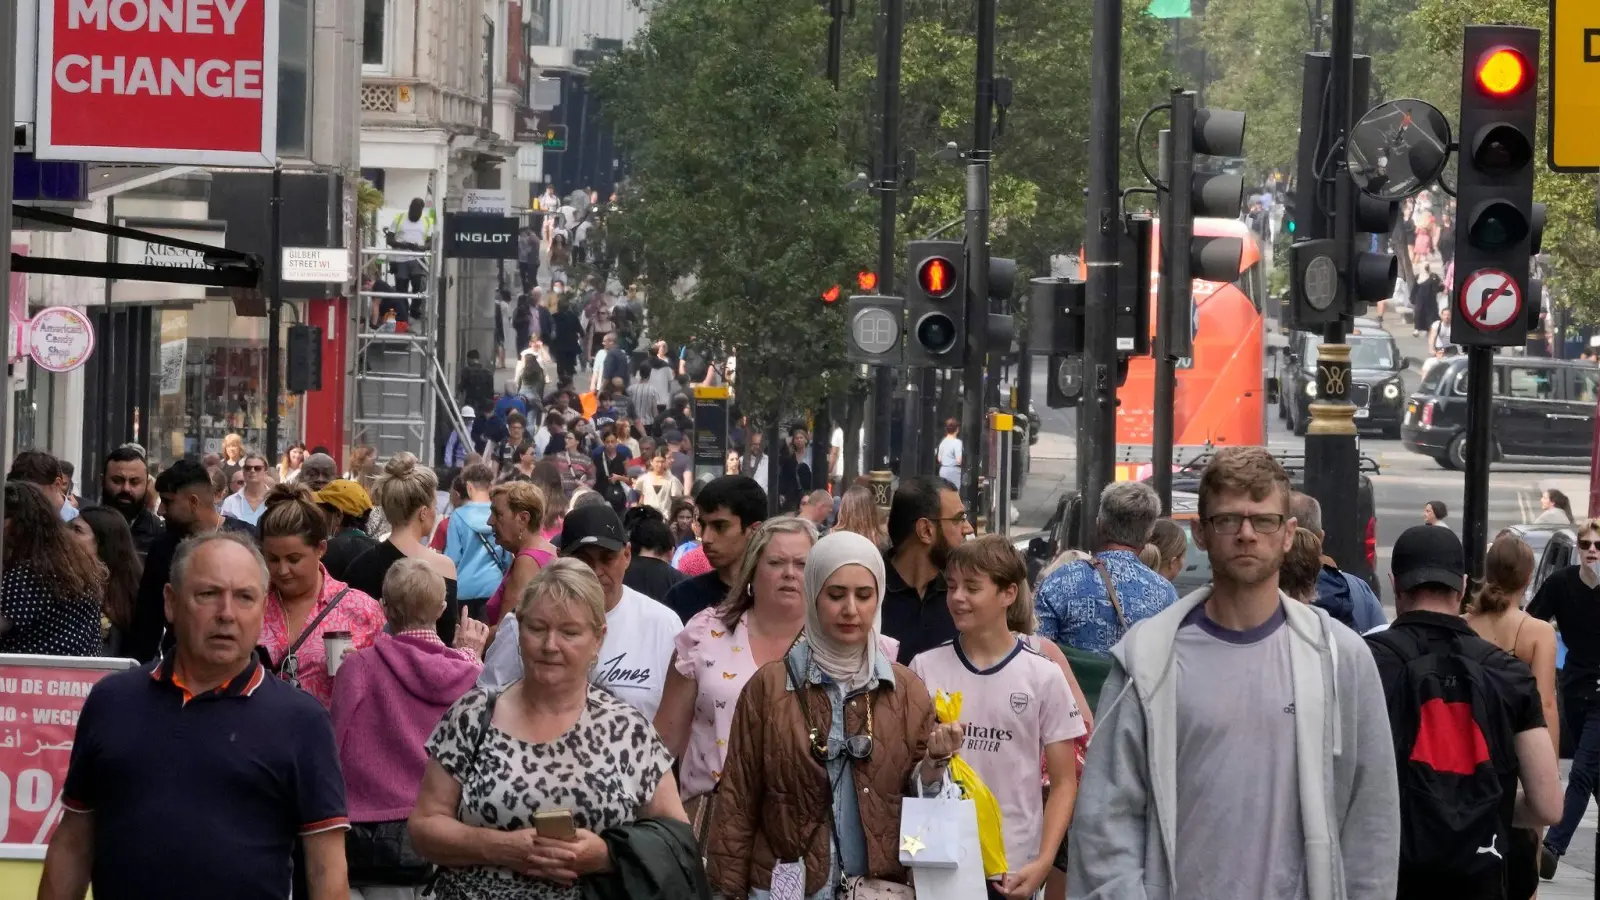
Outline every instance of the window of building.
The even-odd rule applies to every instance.
[[[311,54],[310,0],[280,0],[280,43],[279,52],[277,145],[279,156],[306,157],[309,151],[309,61]]]
[[[362,63],[364,72],[372,74],[389,74],[389,51],[392,31],[391,0],[365,0],[364,6]]]

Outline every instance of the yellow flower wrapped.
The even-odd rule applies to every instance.
[[[962,789],[964,799],[972,800],[976,808],[979,835],[983,858],[985,876],[991,878],[1003,875],[1008,871],[1008,867],[1002,831],[1002,816],[996,799],[975,771],[958,754],[949,762],[949,778]],[[963,696],[958,692],[953,694],[940,691],[934,697],[937,718],[942,723],[959,723]]]

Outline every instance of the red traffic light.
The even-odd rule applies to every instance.
[[[875,272],[868,270],[863,270],[858,272],[856,278],[858,289],[863,292],[872,292],[876,290],[878,286],[878,277]]]
[[[830,305],[834,304],[840,299],[842,292],[839,285],[834,285],[822,294],[822,299],[825,304]]]
[[[1521,53],[1509,47],[1501,46],[1486,51],[1480,58],[1477,65],[1475,79],[1480,90],[1491,97],[1504,98],[1521,92],[1529,83],[1529,65]]]
[[[942,298],[953,292],[955,285],[955,269],[949,260],[935,256],[924,261],[918,271],[919,286],[926,295],[936,298]]]

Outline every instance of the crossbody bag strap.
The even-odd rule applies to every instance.
[[[474,531],[474,533],[484,548],[486,552],[502,573],[504,575],[507,571],[507,566],[503,563],[495,552],[493,547],[483,533]]]
[[[297,652],[318,626],[338,605],[351,588],[347,587],[336,594],[326,607],[303,628],[300,634],[291,645],[278,663],[277,672],[285,681],[294,686],[299,687]]]
[[[1099,575],[1106,590],[1111,605],[1119,622],[1122,632],[1126,633],[1129,627],[1121,605],[1109,570],[1102,559],[1092,556],[1088,562]]]

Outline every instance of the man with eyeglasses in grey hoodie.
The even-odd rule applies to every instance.
[[[1360,637],[1318,608],[1288,598],[1278,588],[1279,571],[1297,530],[1290,512],[1291,484],[1279,463],[1262,447],[1231,447],[1218,452],[1202,477],[1194,538],[1211,560],[1215,582],[1138,624],[1112,649],[1113,666],[1102,692],[1071,831],[1067,893],[1076,900],[1395,900],[1400,830],[1396,764],[1383,690],[1372,655]]]

